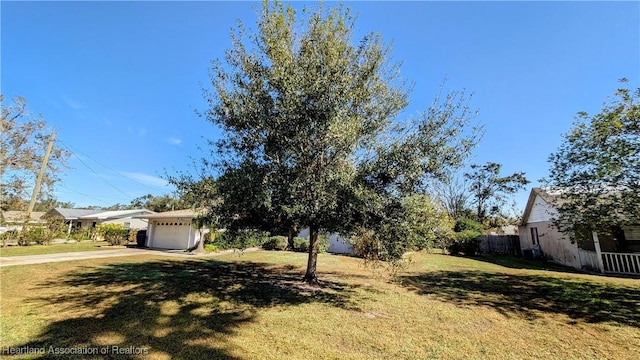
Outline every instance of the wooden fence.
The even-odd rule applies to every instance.
[[[483,235],[479,237],[480,252],[484,254],[492,254],[507,255],[520,256],[521,252],[519,236],[517,235]]]

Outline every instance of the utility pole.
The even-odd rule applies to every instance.
[[[26,222],[30,221],[32,212],[34,208],[41,186],[46,170],[51,152],[52,152],[56,134],[54,131],[51,135],[41,167],[37,177],[35,186],[32,195],[31,200],[27,211],[27,215]]]

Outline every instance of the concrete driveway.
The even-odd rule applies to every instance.
[[[4,257],[0,257],[0,267],[8,266],[46,263],[68,261],[117,257],[139,255],[155,255],[181,257],[211,257],[231,253],[235,250],[227,250],[215,253],[206,254],[200,255],[190,254],[180,250],[166,250],[146,249],[129,248],[123,249],[92,251],[35,255]],[[250,248],[243,251],[248,252],[259,250],[258,248]]]

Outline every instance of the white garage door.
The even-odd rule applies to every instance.
[[[166,221],[156,221],[151,246],[155,248],[170,249],[186,249],[188,246],[190,230],[190,222]]]

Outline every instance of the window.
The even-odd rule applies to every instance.
[[[76,224],[76,228],[81,228],[82,226],[82,222],[78,221]]]
[[[95,228],[97,224],[97,222],[92,222],[92,228]]]
[[[538,234],[537,227],[530,227],[531,237],[533,245],[538,245],[539,243],[539,239]]]

